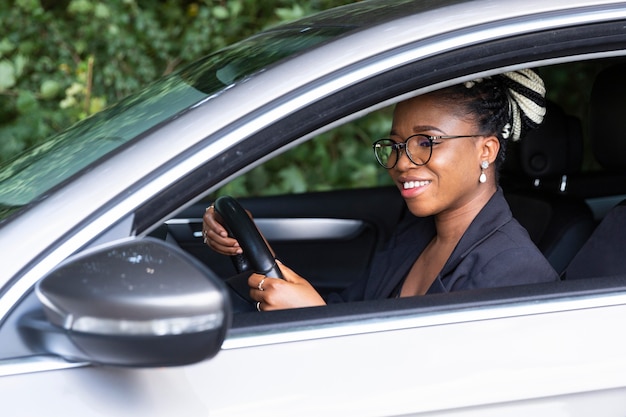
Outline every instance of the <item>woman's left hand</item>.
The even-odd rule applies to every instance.
[[[283,274],[284,279],[271,278],[256,273],[251,275],[248,280],[248,284],[250,287],[250,296],[257,302],[256,306],[259,311],[265,311],[292,308],[319,306],[326,304],[321,296],[308,281],[300,276],[292,270],[278,261],[276,261]]]

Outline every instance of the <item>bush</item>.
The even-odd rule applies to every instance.
[[[39,143],[54,133],[120,99],[184,64],[272,25],[301,17],[316,11],[351,2],[346,0],[291,1],[285,0],[216,0],[194,1],[152,0],[115,0],[109,1],[87,0],[17,0],[0,3],[0,13],[3,17],[0,32],[0,162],[9,159],[24,149]]]

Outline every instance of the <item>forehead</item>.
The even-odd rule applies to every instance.
[[[394,113],[394,118],[393,122],[394,126],[402,125],[423,126],[433,126],[443,130],[446,126],[462,124],[469,124],[475,127],[476,117],[470,113],[464,104],[458,100],[453,100],[444,95],[434,92],[409,99],[397,104]]]

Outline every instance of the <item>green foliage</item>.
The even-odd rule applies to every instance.
[[[215,0],[193,1],[158,0],[14,0],[0,3],[2,22],[0,26],[0,162],[9,159],[24,149],[39,143],[55,133],[137,90],[180,66],[270,26],[323,9],[350,2],[346,0],[291,1],[287,0]]]
[[[387,172],[375,162],[371,145],[380,135],[384,135],[390,130],[391,118],[391,107],[369,115],[353,123],[343,125],[312,140],[298,146],[254,169],[245,175],[239,177],[220,189],[213,198],[221,195],[242,196],[256,196],[289,193],[296,193],[358,187],[372,187],[391,182]]]
[[[15,0],[0,4],[3,23],[0,29],[0,162],[11,158],[26,148],[38,144],[53,134],[117,101],[179,67],[207,54],[276,24],[296,19],[317,11],[348,3],[355,0],[215,0],[193,1],[158,0],[63,0]],[[372,140],[389,130],[387,110],[350,125],[338,128],[296,148],[228,184],[219,193],[239,196],[314,191],[337,188],[374,186],[386,180],[388,175],[374,163],[371,151]]]

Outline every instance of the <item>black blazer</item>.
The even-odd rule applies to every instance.
[[[556,272],[531,240],[527,231],[514,219],[500,187],[469,226],[427,293],[430,294],[478,288],[499,287],[533,283],[556,281],[559,279]],[[339,294],[330,294],[327,298],[327,303],[381,299],[395,296],[412,266],[428,244],[435,235],[434,217],[419,218],[411,215],[406,220],[399,224],[398,228],[384,249],[375,255],[366,277],[356,282]]]

